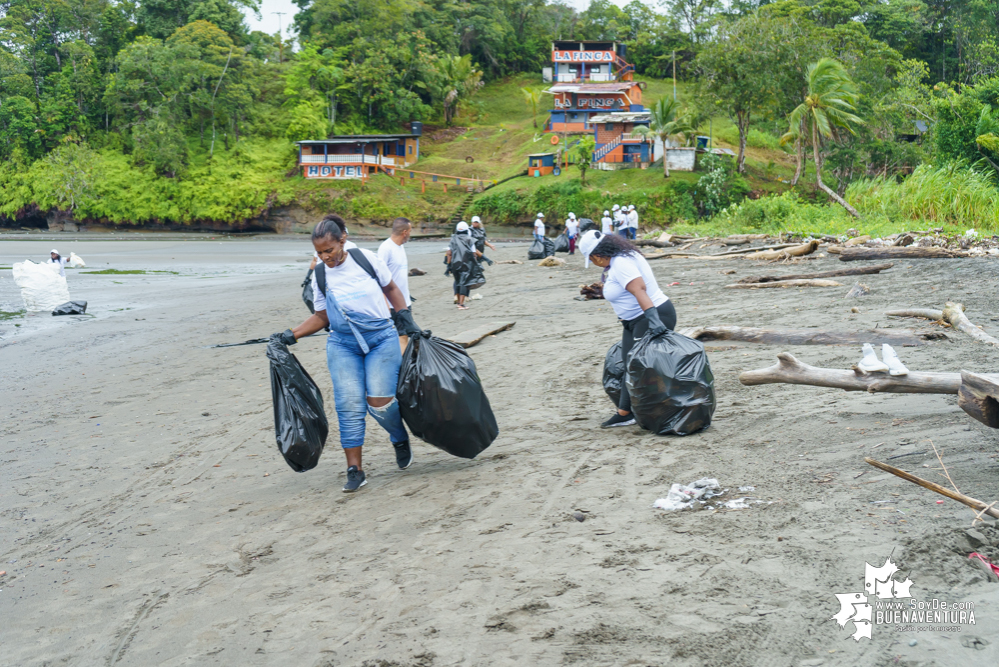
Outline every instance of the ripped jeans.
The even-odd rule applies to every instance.
[[[332,331],[327,342],[327,358],[333,386],[335,406],[339,423],[340,442],[343,448],[348,449],[363,446],[365,436],[365,415],[369,412],[378,424],[387,431],[393,444],[410,439],[403,424],[395,394],[401,362],[401,352],[396,328],[390,326],[376,331],[366,331],[362,334],[370,350],[365,355],[353,334]],[[381,408],[375,408],[367,404],[367,397],[392,397],[392,402]]]

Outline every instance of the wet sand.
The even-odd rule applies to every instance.
[[[260,237],[251,239],[58,242],[60,251],[74,250],[94,268],[173,270],[180,275],[93,275],[68,271],[71,296],[89,301],[92,317],[0,319],[2,561],[0,583],[4,665],[294,665],[379,667],[465,665],[999,665],[999,591],[967,559],[972,550],[999,560],[999,530],[993,521],[974,527],[986,542],[971,544],[971,510],[863,464],[868,455],[942,483],[930,438],[962,492],[989,502],[999,497],[999,434],[964,415],[953,396],[871,395],[789,385],[741,386],[738,372],[770,365],[784,349],[812,365],[846,369],[860,357],[851,347],[793,347],[708,342],[719,402],[712,428],[688,438],[652,436],[635,427],[598,429],[613,410],[599,383],[605,351],[621,334],[608,303],[574,301],[579,285],[599,279],[576,255],[560,268],[497,264],[467,313],[454,308],[437,240],[410,244],[410,265],[429,271],[411,281],[417,323],[446,336],[495,320],[516,320],[516,326],[470,349],[502,430],[497,441],[474,461],[459,460],[416,441],[414,466],[398,472],[388,440],[370,419],[365,455],[369,484],[355,496],[341,493],[346,467],[338,444],[323,339],[304,339],[293,350],[324,391],[333,431],[318,469],[299,475],[275,451],[267,362],[262,345],[209,350],[208,345],[260,337],[298,323],[308,313],[298,295],[310,251],[307,239]],[[828,289],[724,290],[742,276],[844,268],[832,257],[782,267],[732,261],[657,260],[653,268],[676,305],[680,327],[717,324],[855,330],[873,327],[932,328],[931,324],[886,319],[885,309],[965,303],[971,321],[999,333],[995,288],[999,263],[985,259],[908,261],[879,276],[862,276],[873,294],[860,299],[843,298],[853,281]],[[975,602],[976,624],[955,632],[897,632],[887,625],[857,643],[830,618],[840,610],[835,594],[863,591],[864,562],[879,566],[889,554],[911,579],[914,598]],[[912,370],[998,372],[999,352],[950,330],[948,340],[898,351]],[[673,484],[708,476],[761,501],[744,510],[662,512],[651,507]],[[0,265],[45,256],[53,241],[0,241]],[[0,311],[18,303],[9,270],[0,270]],[[500,247],[493,259],[526,259],[526,244]]]

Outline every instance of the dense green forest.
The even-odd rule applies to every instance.
[[[999,228],[999,0],[778,0],[665,0],[654,8],[637,0],[621,8],[605,0],[593,0],[584,12],[545,0],[297,0],[296,41],[247,30],[242,11],[255,9],[254,0],[0,0],[0,224],[16,226],[57,218],[108,224],[243,224],[277,205],[342,206],[374,220],[403,211],[420,214],[431,208],[391,191],[391,180],[365,195],[356,184],[309,184],[296,175],[292,141],[335,134],[399,130],[406,121],[519,131],[524,150],[502,153],[514,163],[480,166],[498,176],[517,169],[532,140],[534,115],[520,88],[541,90],[539,71],[548,64],[552,39],[604,39],[624,42],[638,77],[653,83],[677,75],[681,88],[678,138],[708,131],[738,152],[732,164],[708,163],[696,179],[642,175],[638,201],[663,222],[706,220],[761,227],[783,223],[795,211],[831,207],[833,217],[849,209],[880,224],[898,219]],[[513,221],[522,213],[513,202],[538,202],[509,187],[481,195],[477,207]],[[567,197],[602,207],[601,177],[590,184],[560,184]],[[428,160],[448,153],[428,140]],[[651,87],[665,98],[669,86]]]

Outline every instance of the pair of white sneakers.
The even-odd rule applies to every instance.
[[[882,344],[882,359],[879,360],[871,344],[863,344],[863,357],[857,367],[866,372],[887,372],[893,376],[900,376],[908,374],[908,370],[901,362],[893,348],[887,344]]]

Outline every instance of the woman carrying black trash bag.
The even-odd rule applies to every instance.
[[[392,280],[390,271],[374,252],[357,248],[345,249],[345,223],[338,215],[327,215],[313,230],[312,241],[322,265],[313,277],[315,313],[296,328],[276,335],[288,345],[329,325],[330,332],[327,344],[327,359],[332,380],[341,441],[347,460],[347,482],[342,491],[351,493],[367,483],[362,466],[362,449],[365,433],[365,416],[368,411],[388,433],[395,450],[399,469],[407,469],[413,460],[408,434],[403,424],[395,394],[402,357],[398,339],[399,334],[417,338],[421,334],[400,290]],[[386,298],[396,312],[401,332],[393,325]],[[322,272],[325,292],[318,286]]]
[[[459,310],[467,310],[468,306],[464,303],[470,292],[469,281],[474,279],[473,274],[482,272],[477,260],[482,257],[482,253],[476,250],[474,238],[467,223],[461,220],[456,227],[455,232],[452,236],[445,257],[445,262],[448,266],[446,276],[449,272],[453,276],[455,301]]]
[[[661,335],[676,327],[676,315],[673,305],[659,287],[651,268],[636,246],[620,235],[603,233],[596,230],[590,230],[583,234],[578,245],[587,267],[591,263],[606,270],[603,291],[604,298],[610,302],[624,329],[622,336],[622,361],[626,359],[635,342],[648,332],[653,336]],[[617,413],[600,425],[605,428],[635,424],[635,418],[631,410],[631,399],[626,386],[623,382]]]

